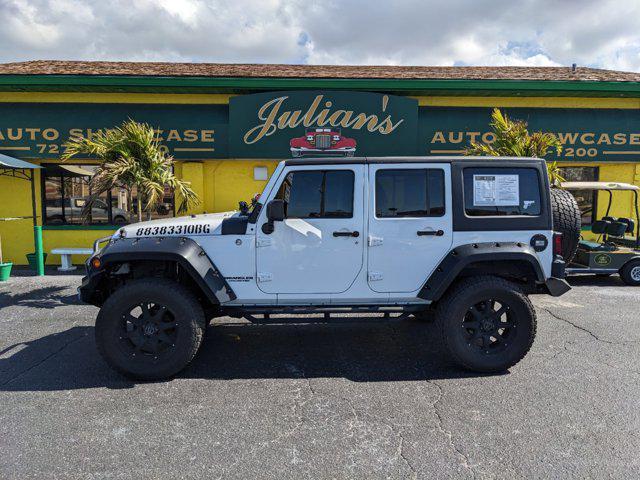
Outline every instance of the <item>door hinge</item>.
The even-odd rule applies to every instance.
[[[272,242],[270,238],[260,237],[259,236],[256,240],[256,247],[260,247],[269,246],[273,243]]]
[[[272,281],[272,274],[268,273],[258,273],[257,278],[258,282],[263,283]]]
[[[383,238],[379,237],[374,237],[376,236],[369,235],[368,244],[370,247],[382,245],[383,243]]]
[[[369,272],[368,275],[368,280],[371,281],[379,281],[383,279],[383,274],[380,272]]]

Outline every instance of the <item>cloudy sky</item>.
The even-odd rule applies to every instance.
[[[42,59],[127,60],[138,61],[234,62],[336,64],[473,65],[581,65],[640,72],[640,0],[320,0],[0,0],[0,18],[4,21],[0,33],[0,62]]]

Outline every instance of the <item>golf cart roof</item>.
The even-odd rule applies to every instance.
[[[640,191],[640,187],[632,184],[616,182],[601,182],[591,181],[589,182],[562,182],[561,187],[567,190],[601,190],[610,191],[614,190],[625,191]]]

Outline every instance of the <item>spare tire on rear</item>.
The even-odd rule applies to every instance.
[[[551,202],[553,221],[553,230],[562,234],[562,254],[563,258],[567,264],[572,260],[576,253],[580,237],[581,221],[581,214],[574,196],[568,191],[557,188],[551,188]]]

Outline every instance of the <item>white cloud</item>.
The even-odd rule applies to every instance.
[[[640,70],[640,2],[612,0],[543,0],[514,2],[510,0],[347,0],[89,0],[0,0],[0,14],[4,21],[0,36],[0,61],[44,59],[129,60],[338,64],[473,65],[585,65],[627,70]]]

